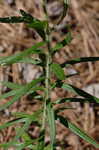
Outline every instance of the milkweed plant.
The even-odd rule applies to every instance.
[[[0,57],[0,66],[8,66],[15,63],[25,63],[34,64],[42,67],[44,73],[40,77],[35,79],[30,82],[23,85],[7,81],[0,81],[2,85],[5,86],[12,90],[0,95],[0,100],[10,97],[13,97],[4,104],[0,106],[0,112],[11,106],[14,102],[19,101],[22,96],[27,95],[34,93],[41,105],[40,109],[36,110],[36,112],[31,112],[31,114],[27,114],[26,112],[19,112],[13,113],[15,119],[9,121],[1,125],[0,126],[0,131],[6,128],[16,124],[21,123],[21,127],[16,129],[16,134],[11,141],[4,143],[0,143],[0,147],[7,150],[11,147],[13,147],[17,150],[22,150],[25,148],[32,150],[53,150],[57,149],[56,130],[56,121],[57,121],[64,126],[83,139],[87,142],[93,145],[94,147],[99,148],[99,144],[91,137],[74,124],[67,118],[62,116],[60,112],[67,108],[58,108],[54,106],[58,104],[63,104],[67,102],[79,102],[86,103],[84,102],[93,103],[99,103],[99,98],[96,97],[80,89],[73,85],[66,83],[66,79],[72,75],[65,75],[64,68],[69,66],[67,65],[72,65],[80,63],[87,62],[99,61],[99,57],[86,57],[76,58],[65,62],[61,64],[54,62],[52,58],[53,58],[56,52],[60,51],[60,49],[67,45],[71,42],[72,38],[70,29],[63,40],[59,42],[53,47],[51,43],[52,41],[51,36],[52,32],[57,31],[56,29],[62,22],[67,13],[69,5],[68,0],[63,0],[63,12],[60,17],[56,24],[50,25],[49,16],[47,10],[47,0],[42,0],[42,6],[46,17],[42,20],[37,19],[30,14],[21,9],[19,16],[15,16],[0,18],[0,23],[25,23],[29,29],[30,28],[36,31],[42,40],[31,47],[23,51],[10,56]],[[51,99],[51,92],[56,88],[61,88],[67,91],[73,92],[81,97],[81,98],[68,97],[64,98],[58,98],[54,103]],[[28,135],[29,128],[32,123],[34,123],[38,126],[40,130],[38,138],[33,139]],[[46,144],[45,140],[46,130],[46,126],[49,130],[50,143]],[[32,54],[38,54],[39,59],[31,58]],[[53,83],[52,81],[52,73],[56,77]],[[39,95],[37,90],[42,91],[43,94]]]

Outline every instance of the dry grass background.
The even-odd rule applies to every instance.
[[[64,38],[67,32],[65,25],[70,23],[73,37],[72,43],[64,48],[58,53],[53,57],[54,61],[61,63],[72,58],[78,57],[91,56],[99,56],[99,0],[71,0],[71,4],[68,15],[64,20],[62,24],[58,30],[58,33],[54,32],[52,36],[53,38],[53,45],[58,41]],[[36,42],[41,40],[35,31],[29,29],[23,24],[0,24],[0,56],[6,56],[11,55],[19,51],[32,46]],[[99,142],[99,106],[94,104],[87,104],[73,103],[71,104],[69,103],[65,105],[76,107],[76,110],[67,110],[63,112],[63,115],[68,117],[73,122],[80,127],[85,130],[88,134],[92,136]],[[92,88],[94,84],[98,85],[95,90],[99,91],[99,62],[89,63],[77,64],[72,68],[67,68],[66,72],[80,71],[80,75],[70,78],[67,82],[71,83],[81,88],[86,87],[90,85]],[[44,15],[41,6],[41,0],[27,0],[29,1],[23,0],[2,0],[0,3],[0,17],[8,16],[13,15],[18,15],[18,10],[23,9],[29,12],[34,16],[41,19],[45,16]],[[0,80],[7,80],[18,83],[25,83],[38,76],[41,74],[41,70],[33,65],[19,64],[14,64],[8,67],[0,67]],[[57,138],[60,142],[60,145],[64,146],[64,150],[96,150],[94,147],[82,140],[78,137],[62,126],[58,124],[58,131]],[[0,124],[12,119],[10,112],[23,111],[30,113],[38,109],[39,105],[37,101],[30,98],[24,97],[18,102],[14,104],[8,109],[0,113],[1,117],[0,118]],[[48,6],[49,13],[52,21],[56,20],[55,19],[55,14],[60,14],[62,9],[58,4],[57,1],[52,1],[50,0]],[[4,131],[0,131],[0,143],[11,140],[15,133],[15,127],[10,127]],[[67,94],[67,96],[72,96],[71,93],[67,93],[63,91],[59,90],[58,92],[57,90],[52,94],[52,98],[56,99],[57,96],[60,97]],[[33,137],[37,136],[39,129],[32,125],[28,133]],[[0,85],[0,93],[8,90]],[[3,100],[0,104],[2,104],[11,99],[10,97],[9,99]],[[93,89],[93,95],[95,91]],[[14,150],[12,149],[8,148],[10,150]]]

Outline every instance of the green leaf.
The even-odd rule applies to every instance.
[[[6,103],[2,105],[0,105],[0,111],[4,110],[5,109],[11,105],[19,99],[20,99],[21,96],[23,96],[23,91],[19,91],[15,94],[18,94],[14,96],[11,100]]]
[[[2,85],[7,87],[11,89],[17,89],[22,87],[22,85],[15,83],[7,81],[0,81],[0,82]]]
[[[31,116],[31,115],[24,112],[13,112],[15,113],[11,113],[14,117],[23,118],[30,118]]]
[[[4,94],[0,95],[0,100],[5,99],[12,96],[16,95],[18,93],[19,89],[15,90],[13,90]]]
[[[72,85],[64,83],[62,86],[62,88],[75,93],[78,94],[78,95],[83,97],[89,99],[90,102],[94,101],[92,102],[95,103],[93,102],[99,103],[99,98],[96,97],[91,95],[91,94],[88,93]]]
[[[30,15],[30,14],[26,12],[21,9],[20,8],[20,12],[22,16],[12,16],[8,17],[0,18],[0,23],[31,23],[31,21],[35,21],[35,18]]]
[[[38,121],[38,119],[40,116],[42,112],[43,111],[39,109],[39,111],[38,109],[35,113],[34,111],[33,114],[29,114],[22,112],[16,112],[11,114],[14,116],[20,118],[31,118],[34,122],[38,122],[39,124],[40,120],[40,118]]]
[[[7,88],[14,89],[10,91],[1,95],[0,96],[0,100],[5,99],[8,97],[10,97],[16,95],[19,90],[20,89],[24,87],[26,85],[22,85],[15,83],[5,81],[1,81],[1,85],[2,83],[3,85],[9,87]],[[43,89],[45,88],[41,87],[36,86],[38,87],[33,88],[35,87],[31,88],[31,89],[27,94],[35,93],[35,91],[40,90],[45,90]],[[37,95],[36,97],[42,98],[41,97]]]
[[[71,32],[68,32],[65,39],[58,43],[56,45],[53,49],[52,47],[52,52],[55,52],[60,49],[69,44],[72,40]]]
[[[54,146],[56,137],[56,131],[55,118],[54,111],[52,106],[51,103],[48,103],[47,106],[47,116],[49,125],[50,133],[51,146],[51,150],[54,150]]]
[[[59,64],[53,63],[52,65],[51,63],[51,68],[55,75],[56,75],[58,79],[63,80],[65,79],[65,76],[64,71]]]
[[[64,62],[66,63],[61,64],[62,67],[64,67],[68,65],[68,64],[72,65],[85,62],[90,62],[99,61],[99,57],[82,57],[80,58],[76,58],[69,61]]]
[[[15,95],[14,94],[16,95],[9,101],[3,105],[0,106],[0,111],[1,111],[8,107],[18,100],[18,98],[19,100],[21,96],[22,97],[24,95],[29,94],[29,93],[33,87],[33,85],[35,90],[36,90],[38,89],[34,87],[38,84],[36,83],[38,83],[43,80],[44,80],[43,76],[42,78],[39,78],[32,81],[21,88],[20,88],[16,90],[11,91],[12,93],[10,93],[10,94],[11,97],[11,94]],[[8,95],[6,95],[6,97],[9,96],[9,95],[8,93],[5,94],[8,94]],[[2,96],[1,99],[3,96],[2,94]]]
[[[17,147],[16,148],[16,150],[23,150],[24,147],[25,149],[27,145],[24,143],[14,142],[16,143],[7,142],[6,143],[0,144],[0,147],[4,148],[4,150],[8,150],[9,146],[9,144],[13,144],[11,146]]]
[[[41,52],[37,49],[40,47],[44,45],[46,43],[44,42],[40,42],[36,44],[30,48],[27,49],[22,52],[20,52],[14,55],[0,58],[0,65],[7,65],[19,62],[21,62],[19,61],[30,55],[34,53],[38,53]]]
[[[0,147],[3,147],[5,149],[3,150],[7,150],[8,147],[10,147],[9,144],[13,144],[10,146],[13,147],[11,146],[15,147],[16,150],[24,150],[22,149],[27,148],[31,149],[36,150],[36,145],[32,145],[32,144],[34,140],[33,141],[33,138],[31,142],[27,142],[21,143],[17,142],[13,143],[9,142],[1,144],[0,143]]]
[[[32,88],[27,92],[27,96],[28,94],[32,94],[34,93],[37,94],[35,92],[38,90],[44,91],[45,90],[44,87],[43,87],[36,86]]]
[[[12,16],[8,17],[0,18],[0,23],[21,23],[25,22],[24,18],[20,16]]]
[[[0,126],[0,130],[4,129],[13,125],[17,123],[24,122],[25,122],[27,118],[19,118],[12,120],[5,123],[1,125]]]
[[[22,140],[23,138],[24,142],[28,143],[26,142],[32,142],[32,141],[31,137],[27,134],[29,133],[24,132],[22,135]]]
[[[0,144],[0,148],[4,148],[4,150],[9,150],[7,149],[10,142],[8,142]],[[15,144],[14,142],[13,144],[12,142],[12,146]],[[18,143],[16,143],[16,144],[20,144]]]
[[[53,103],[58,104],[59,104],[67,102],[81,102],[82,103],[89,102],[93,103],[93,100],[92,99],[84,98],[86,99],[82,98],[74,98],[68,97],[70,98],[64,98],[60,99]]]
[[[58,114],[57,118],[64,126],[68,128],[77,135],[83,139],[97,148],[99,148],[99,144],[91,137],[89,136],[83,131],[74,124],[72,123],[67,119],[66,119],[63,117],[59,115]]]
[[[21,9],[20,8],[20,13],[22,16],[24,20],[24,22],[29,23],[30,23],[36,20],[36,18],[35,18],[30,14]]]
[[[35,20],[35,21],[29,24],[28,23],[28,27],[35,29],[39,35],[43,38],[44,41],[45,39],[45,29],[47,25],[47,22],[45,21]]]

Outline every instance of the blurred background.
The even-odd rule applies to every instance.
[[[57,31],[52,34],[52,40],[53,38],[52,46],[57,42],[61,41],[65,37],[68,30],[66,26],[70,26],[73,38],[72,42],[68,46],[64,47],[61,51],[57,52],[53,58],[54,62],[62,63],[73,58],[95,56],[99,56],[99,0],[71,0],[69,9],[68,14],[64,19]],[[22,23],[23,24],[0,24],[0,56],[8,56],[25,49],[30,47],[42,39],[39,36],[34,30],[28,29],[26,25]],[[71,106],[77,108],[72,110],[68,109],[63,112],[63,115],[67,117],[74,123],[84,130],[93,137],[99,142],[99,105],[85,103],[87,104],[76,103],[67,103],[66,106]],[[90,93],[98,97],[99,97],[99,62],[92,63],[85,63],[79,64],[66,68],[66,73],[72,73],[79,72],[80,74],[71,78],[67,79],[67,82],[85,90]],[[29,82],[33,79],[36,78],[42,74],[42,69],[34,65],[28,64],[14,64],[7,67],[0,67],[0,81],[11,81],[16,83],[20,83],[20,84]],[[0,17],[4,17],[8,16],[19,15],[19,9],[22,9],[39,19],[43,19],[44,15],[41,3],[41,0],[0,0]],[[59,150],[61,145],[65,150],[97,150],[93,146],[80,139],[79,137],[69,131],[59,124],[58,125],[57,134],[57,138],[59,142]],[[26,112],[30,113],[38,109],[40,104],[35,99],[34,101],[31,95],[27,97],[24,97],[19,101],[15,103],[8,109],[4,111],[0,112],[1,117],[0,118],[0,124],[12,119],[10,113],[19,111],[20,112]],[[63,7],[59,0],[49,0],[47,5],[48,11],[50,18],[50,22],[54,24],[56,23],[61,13],[62,13]],[[7,129],[0,132],[0,143],[8,141],[15,135],[15,128],[12,126]],[[71,97],[76,95],[70,94],[72,93],[65,92],[60,89],[56,89],[52,94],[52,99],[54,100],[58,97],[69,96]],[[29,132],[30,136],[34,138],[38,135],[39,129],[35,126],[31,126]],[[0,93],[9,91],[5,88],[0,85]],[[11,99],[11,97],[8,99],[4,99],[0,104],[4,104],[7,101]],[[11,149],[8,150],[13,150],[13,148]],[[46,139],[47,141],[50,139]]]

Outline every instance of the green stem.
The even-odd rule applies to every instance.
[[[51,52],[50,37],[50,30],[48,16],[46,8],[46,0],[43,0],[43,6],[45,13],[47,22],[46,35],[47,48],[46,53],[46,59],[45,74],[45,90],[44,105],[44,109],[43,120],[43,124],[42,128],[44,129],[45,128],[46,120],[46,107],[48,100],[49,102],[50,96],[50,91],[51,93],[50,88],[50,70],[51,56]]]
[[[49,100],[50,96],[50,70],[51,56],[51,50],[50,39],[50,35],[49,24],[48,24],[46,33],[47,47],[46,60],[46,77],[45,81],[46,95],[46,99]]]

